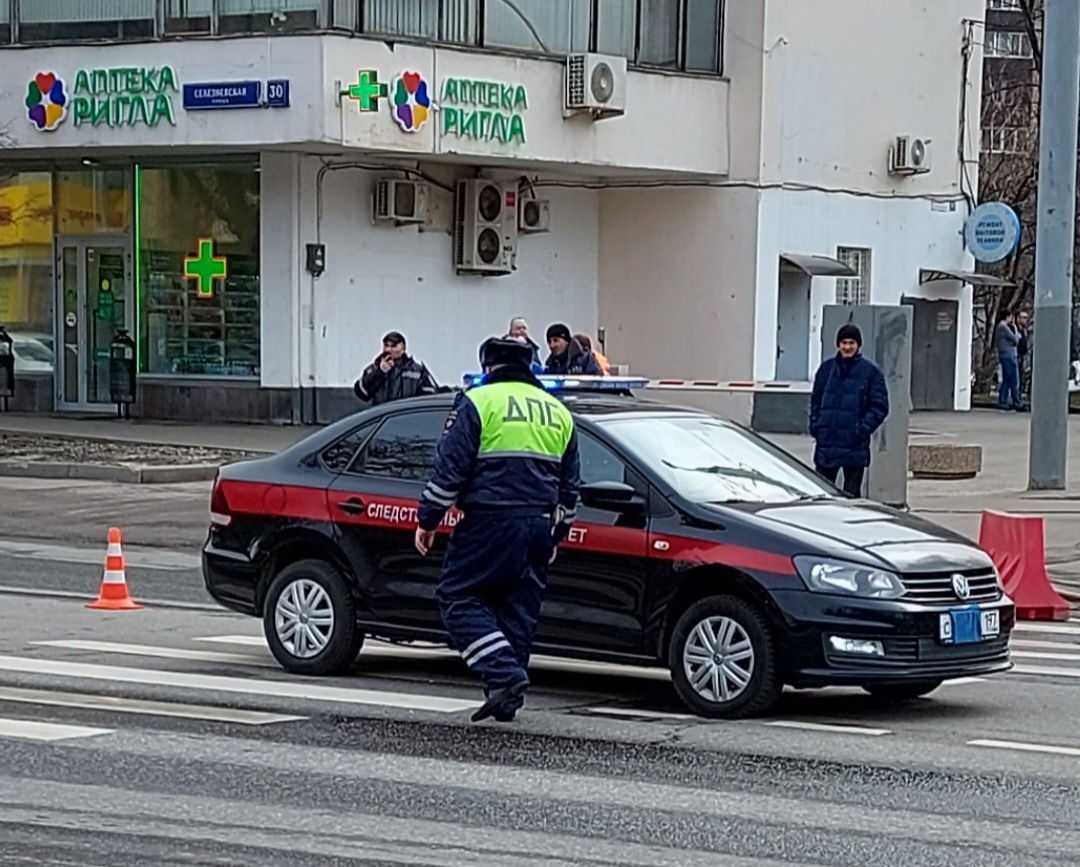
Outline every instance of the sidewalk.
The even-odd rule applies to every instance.
[[[1046,518],[1047,563],[1051,574],[1063,591],[1080,596],[1080,533],[1076,532],[1080,515],[1080,416],[1069,416],[1068,490],[1060,492],[1030,492],[1026,491],[1030,415],[976,409],[969,413],[918,413],[913,415],[911,442],[945,442],[983,445],[983,469],[975,479],[958,481],[909,480],[909,502],[912,512],[977,540],[981,513],[986,509],[1042,515]],[[305,426],[199,425],[99,418],[46,417],[0,414],[0,432],[121,441],[125,442],[275,452],[308,436],[317,428]],[[814,443],[807,436],[773,435],[769,438],[804,462],[810,463]]]

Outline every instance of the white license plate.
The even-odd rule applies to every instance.
[[[950,644],[975,642],[1000,636],[1000,609],[973,609],[958,609],[939,615],[939,638],[942,643]]]

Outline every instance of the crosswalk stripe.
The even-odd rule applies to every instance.
[[[1080,643],[1065,640],[1051,641],[1011,638],[1010,642],[1010,646],[1014,648],[1018,647],[1038,649],[1057,649],[1061,650],[1070,649],[1075,649],[1080,652]]]
[[[114,732],[109,729],[25,720],[0,718],[0,738],[7,738],[42,741],[56,741],[109,734]]]
[[[1080,757],[1080,748],[1056,746],[1023,742],[981,739],[967,742],[969,746],[1003,749],[1027,752],[1033,752]]]
[[[1016,650],[1012,650],[1012,656],[1016,658],[1024,658],[1066,661],[1080,662],[1080,654],[1070,653],[1057,653],[1041,651]]]
[[[1031,622],[1026,622],[1022,621],[1017,623],[1013,633],[1042,633],[1080,636],[1080,625],[1072,626],[1055,623]]]
[[[230,708],[135,699],[93,694],[70,693],[9,687],[0,687],[0,702],[11,702],[156,716],[162,716],[251,725],[264,725],[303,720],[307,717],[260,712]]]
[[[128,683],[295,699],[307,701],[379,706],[442,713],[452,713],[475,709],[479,702],[425,695],[323,686],[316,683],[297,681],[258,680],[180,672],[112,666],[5,655],[0,657],[0,671],[110,681],[116,683]]]
[[[62,640],[47,640],[31,642],[34,646],[46,646],[54,648],[180,660],[210,662],[280,668],[274,661],[251,655],[211,651],[193,650],[152,645],[133,644],[77,639],[66,639]]]
[[[774,720],[763,723],[764,725],[774,727],[796,729],[819,732],[828,732],[848,734],[854,734],[877,737],[893,733],[889,730],[885,729],[833,724],[828,724],[798,721]]]
[[[1034,666],[1019,665],[1012,668],[1012,673],[1058,677],[1073,678],[1080,678],[1080,668],[1065,668]]]

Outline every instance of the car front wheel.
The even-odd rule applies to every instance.
[[[766,713],[776,702],[784,686],[779,678],[775,645],[768,623],[758,608],[743,599],[730,596],[714,596],[699,601],[687,609],[678,620],[672,635],[669,651],[669,662],[674,685],[683,702],[697,714],[712,718],[738,719]]]
[[[863,689],[876,699],[886,702],[895,703],[910,701],[924,696],[932,692],[942,685],[943,680],[927,680],[904,683],[888,684],[872,684],[864,685]]]
[[[354,602],[347,585],[340,572],[329,563],[319,560],[306,560],[289,565],[272,580],[266,596],[263,618],[265,635],[270,649],[283,668],[292,673],[319,676],[338,674],[348,669],[360,651],[364,637],[357,624]]]

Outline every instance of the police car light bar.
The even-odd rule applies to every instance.
[[[582,376],[554,375],[538,375],[537,379],[550,391],[572,390],[579,391],[621,391],[645,388],[649,379],[642,377]],[[463,380],[466,388],[483,384],[485,373],[464,374]]]

